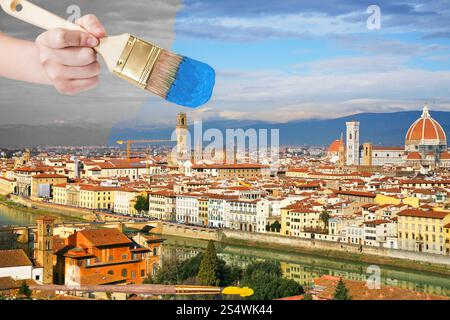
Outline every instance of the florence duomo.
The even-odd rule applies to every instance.
[[[335,140],[328,148],[328,156],[332,162],[339,162],[341,166],[381,166],[388,165],[413,167],[415,169],[424,169],[431,170],[437,167],[444,168],[450,167],[450,154],[448,150],[446,136],[445,132],[441,125],[430,115],[429,107],[426,104],[423,108],[422,115],[410,126],[405,135],[404,147],[392,146],[375,146],[370,142],[366,142],[360,145],[360,123],[355,121],[346,123],[346,139]]]

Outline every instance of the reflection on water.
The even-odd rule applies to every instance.
[[[252,262],[260,260],[270,259],[274,259],[280,262],[281,267],[284,277],[293,279],[305,287],[310,287],[314,278],[324,275],[340,276],[346,279],[364,281],[371,275],[366,272],[369,264],[345,261],[292,253],[288,253],[279,251],[268,251],[263,249],[231,245],[217,244],[217,254],[229,264],[239,266],[243,269]],[[450,279],[447,277],[428,273],[413,271],[408,271],[382,266],[380,266],[381,270],[381,283],[386,285],[402,287],[407,289],[425,292],[431,294],[450,296]],[[206,248],[207,242],[201,240],[180,238],[169,236],[163,236],[166,240],[163,245],[163,262],[176,257],[181,260],[185,260],[194,256]]]
[[[341,276],[347,279],[356,280],[366,280],[368,276],[367,271],[368,264],[312,256],[257,248],[231,245],[216,244],[218,255],[230,265],[234,265],[244,268],[251,262],[268,259],[274,259],[280,262],[284,277],[293,279],[305,287],[310,287],[313,279],[322,275],[328,275]],[[413,271],[408,271],[381,266],[381,283],[433,294],[450,296],[450,278],[428,273]],[[206,248],[207,242],[203,240],[163,236],[166,240],[163,245],[162,253],[163,263],[176,257],[181,260],[185,260],[194,256]],[[13,209],[0,205],[0,225],[22,225],[33,224],[38,216],[28,211]],[[0,232],[0,249],[15,248],[22,248],[30,254],[30,249],[27,245],[17,244],[17,235],[10,232]],[[63,218],[59,217],[56,221],[61,222]]]
[[[29,211],[10,208],[6,206],[0,204],[0,225],[25,225],[34,224],[38,216]]]
[[[16,208],[11,208],[4,205],[0,204],[0,226],[22,226],[34,224],[36,223],[36,219],[41,215],[29,210]],[[22,244],[17,242],[18,234],[11,231],[0,231],[0,249],[15,249],[19,248],[23,249],[30,255],[32,248],[32,244],[33,234],[34,233],[30,232],[30,244]],[[55,218],[55,223],[68,222],[76,222],[80,220],[78,219],[65,216],[55,213],[48,213]]]
[[[37,218],[43,213],[37,213],[30,210],[24,209],[22,210],[18,208],[11,208],[4,205],[0,204],[0,226],[13,225],[18,225],[22,226],[26,225],[35,224]],[[57,213],[47,213],[55,218],[55,223],[68,222],[76,222],[81,220],[74,217],[70,217]]]

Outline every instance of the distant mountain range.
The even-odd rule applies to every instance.
[[[418,111],[408,111],[406,112],[384,113],[363,113],[335,119],[317,120],[301,120],[280,124],[252,121],[213,121],[203,123],[203,131],[212,128],[217,128],[223,132],[227,129],[234,129],[241,128],[245,130],[250,128],[259,129],[280,129],[280,145],[327,145],[340,137],[341,132],[345,132],[345,121],[360,121],[360,139],[361,143],[369,141],[377,145],[403,145],[406,132],[411,124],[422,114]],[[1,125],[0,130],[0,147],[10,147],[46,145],[52,146],[59,145],[75,146],[88,145],[103,145],[107,143],[114,145],[116,140],[141,139],[169,139],[174,128],[155,129],[144,127],[118,127],[108,128],[92,125],[76,126],[59,124],[59,125],[38,126],[26,125]],[[450,133],[450,112],[431,111],[431,115],[440,123],[448,136]]]

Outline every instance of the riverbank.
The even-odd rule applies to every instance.
[[[372,254],[360,254],[336,250],[327,249],[327,250],[307,247],[286,245],[271,242],[249,241],[230,237],[221,239],[219,242],[225,244],[239,246],[254,247],[267,250],[270,249],[288,253],[299,253],[315,257],[322,257],[342,260],[349,262],[359,262],[381,266],[383,265],[404,270],[419,271],[441,275],[450,276],[450,269],[448,265],[425,262],[396,258],[371,255]]]
[[[450,276],[450,257],[442,255],[436,255],[391,249],[364,246],[361,253],[359,246],[346,243],[338,243],[334,242],[288,237],[280,235],[244,232],[225,229],[220,230],[162,222],[160,231],[158,230],[161,235],[168,235],[188,238],[193,239],[212,240],[226,244],[277,250],[286,252],[307,254],[313,256],[325,257],[343,260],[350,261],[389,266],[406,270],[413,270],[433,273],[441,275]]]
[[[277,250],[286,252],[301,253],[313,256],[326,257],[337,259],[389,266],[406,270],[413,270],[434,273],[450,277],[450,257],[444,256],[382,248],[368,247],[363,247],[363,252],[359,252],[359,246],[342,243],[288,237],[271,234],[261,234],[227,230],[221,230],[183,225],[165,222],[161,222],[161,228],[157,228],[161,235],[174,235],[191,239],[213,240],[226,244],[231,244],[243,246]],[[10,199],[0,195],[0,204],[14,209],[29,212],[38,215],[56,215],[63,221],[91,221],[96,216],[89,210],[63,206],[35,201],[18,197]]]
[[[48,215],[53,216],[59,221],[72,222],[83,222],[90,221],[80,216],[74,215],[70,215],[65,213],[60,210],[48,210],[44,208],[40,208],[34,205],[27,205],[14,201],[3,195],[0,195],[0,205],[6,208],[15,210],[31,215],[36,218],[40,216]]]

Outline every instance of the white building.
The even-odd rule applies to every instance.
[[[10,277],[15,280],[32,279],[39,283],[43,282],[42,281],[43,275],[43,268],[39,266],[35,266],[22,249],[16,249],[12,250],[0,250],[0,277]]]
[[[363,222],[364,234],[364,242],[363,244],[368,246],[385,247],[387,239],[387,237],[395,237],[397,234],[397,224],[391,221],[382,219],[380,220],[372,220]]]
[[[134,189],[128,188],[122,188],[124,187],[120,188],[115,191],[114,200],[114,212],[119,213],[126,214],[130,214],[133,210],[134,209],[130,207],[130,201],[134,200],[138,195],[139,191]]]
[[[256,215],[256,232],[264,233],[268,231],[266,231],[266,226],[276,221],[281,222],[281,208],[285,207],[299,200],[298,198],[264,198],[257,202]]]
[[[252,232],[256,232],[257,226],[256,214],[257,212],[257,204],[258,200],[249,201],[241,200],[227,202],[230,210],[226,212],[225,227],[235,230],[245,231]]]
[[[226,221],[225,221],[228,216],[230,210],[230,206],[228,200],[233,200],[233,199],[237,200],[236,196],[231,198],[226,196],[216,195],[218,196],[213,196],[208,199],[208,225],[211,227],[221,228],[225,227]]]
[[[362,224],[358,223],[354,223],[349,226],[345,229],[345,234],[342,234],[345,236],[345,240],[347,243],[354,244],[362,245],[364,242],[364,228]]]
[[[181,195],[176,195],[176,220],[178,223],[191,224],[199,224],[199,201],[198,199],[199,195],[194,195],[185,194]]]

